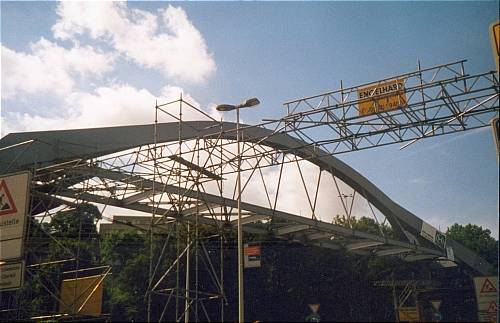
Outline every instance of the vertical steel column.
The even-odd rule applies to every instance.
[[[156,158],[157,150],[157,135],[158,113],[158,105],[156,101],[155,106],[155,111],[154,134],[154,146],[153,177],[153,181],[152,188],[153,192],[152,199],[153,206],[152,211],[152,215],[150,225],[150,248],[149,271],[149,289],[151,289],[153,279],[152,275],[153,271],[153,229],[155,214],[155,193],[154,195],[155,190],[156,176],[157,162]],[[151,290],[148,290],[147,305],[147,321],[151,323],[151,294],[152,296]]]
[[[241,208],[241,167],[240,134],[240,126],[239,111],[239,107],[236,108],[237,116],[237,152],[238,160],[237,164],[238,168],[237,177],[237,183],[238,197],[237,201],[238,213],[237,231],[238,241],[238,314],[239,322],[242,323],[244,322],[244,299],[243,272],[242,237]]]
[[[185,303],[184,318],[184,322],[187,323],[189,322],[189,316],[190,310],[189,312],[190,302],[190,290],[189,292],[190,284],[190,242],[191,244],[190,237],[190,223],[188,220],[187,225],[187,234],[186,265],[185,286]]]
[[[221,296],[223,295],[224,281],[224,249],[223,251],[224,243],[224,227],[221,228],[220,245],[220,279],[221,283],[220,288],[220,292]],[[220,168],[221,172],[220,187],[220,197],[223,198],[223,181],[222,177],[223,171],[223,146],[222,139],[220,139]],[[224,297],[221,297],[221,322],[224,322]],[[222,205],[220,206],[221,222],[225,221],[224,220],[224,208]],[[222,116],[220,122],[221,128],[220,126],[221,135],[223,132],[223,121]]]
[[[199,244],[199,220],[198,222],[200,212],[199,208],[200,182],[201,173],[198,171],[196,179],[197,196],[196,198],[197,202],[196,206],[195,229],[195,246],[194,244],[195,252],[195,322],[198,322],[198,309],[199,287]],[[196,143],[197,165],[200,165],[200,139],[198,138]]]

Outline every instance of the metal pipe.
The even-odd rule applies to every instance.
[[[243,237],[241,217],[241,166],[240,143],[240,130],[239,126],[240,122],[239,113],[239,108],[236,109],[237,117],[237,153],[238,159],[237,165],[238,167],[237,180],[238,200],[237,198],[238,220],[237,230],[238,246],[238,308],[238,318],[240,323],[244,323],[244,301],[243,270],[243,266],[242,243]]]
[[[189,292],[190,284],[190,246],[191,242],[190,237],[190,222],[188,222],[187,225],[187,242],[186,263],[185,288],[185,309],[184,322],[187,323],[189,322],[189,311],[190,303],[193,303],[190,299],[190,290]]]

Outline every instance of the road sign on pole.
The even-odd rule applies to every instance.
[[[311,309],[312,313],[305,318],[305,321],[308,322],[320,322],[321,319],[318,313],[317,313],[319,309],[320,305],[319,303],[314,303],[316,304],[308,304],[309,308]]]
[[[442,301],[440,300],[432,300],[430,301],[433,308],[437,311],[438,311],[441,305]]]

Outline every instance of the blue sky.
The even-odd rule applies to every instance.
[[[495,68],[488,31],[490,24],[499,18],[497,2],[160,2],[130,2],[118,8],[101,8],[112,12],[99,16],[95,8],[81,19],[82,8],[64,8],[57,2],[1,2],[2,80],[2,137],[7,132],[152,122],[154,98],[165,100],[181,92],[212,114],[215,103],[238,103],[244,98],[257,96],[263,104],[251,113],[243,112],[242,117],[247,123],[258,123],[262,118],[277,117],[284,115],[282,102],[337,89],[342,78],[345,86],[352,86],[415,70],[418,58],[424,67],[467,58],[466,71],[471,74],[489,71]],[[498,163],[490,129],[427,139],[402,150],[396,145],[343,155],[339,157],[372,181],[393,199],[420,217],[444,230],[453,223],[473,223],[489,228],[498,238]]]

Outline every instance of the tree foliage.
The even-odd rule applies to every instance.
[[[399,279],[432,279],[441,281],[450,286],[458,279],[461,292],[453,294],[459,304],[465,296],[464,314],[453,316],[457,309],[449,305],[452,320],[469,320],[475,318],[466,312],[473,312],[473,290],[469,277],[458,271],[440,269],[430,263],[420,262],[410,263],[396,257],[377,257],[373,255],[358,255],[340,250],[334,250],[305,245],[297,241],[283,241],[269,234],[257,235],[245,234],[245,241],[260,241],[262,245],[262,266],[257,269],[245,269],[245,318],[249,321],[303,321],[310,312],[306,304],[321,303],[320,313],[324,321],[395,321],[391,289],[375,287],[374,282],[378,280],[390,280],[393,275]],[[58,295],[63,271],[95,266],[110,265],[113,273],[105,279],[103,312],[110,314],[111,321],[145,321],[147,317],[147,293],[149,281],[150,249],[150,236],[132,229],[101,236],[97,233],[96,224],[101,217],[97,207],[84,204],[72,210],[56,213],[50,222],[41,222],[34,221],[30,223],[28,264],[71,258],[75,260],[29,270],[18,301],[22,309],[17,315],[17,319],[27,319],[33,316],[58,312],[58,303],[52,295]],[[219,232],[214,227],[200,226],[198,234],[204,238],[207,253],[214,265],[224,262],[224,291],[228,303],[224,305],[225,321],[237,321],[237,266],[236,237],[234,232],[226,232],[223,242],[216,237]],[[498,242],[492,237],[490,231],[475,225],[461,225],[455,224],[448,229],[447,236],[463,244],[498,267]],[[154,235],[153,252],[153,264],[157,265],[156,280],[174,263],[176,256],[175,238],[169,240],[164,232]],[[390,237],[394,235],[390,226],[365,217],[348,219],[338,216],[333,219],[334,224],[369,233]],[[215,292],[216,288],[201,261],[197,273],[191,265],[191,278],[198,274],[200,290]],[[154,294],[151,314],[153,320],[159,320],[166,297]],[[186,247],[185,242],[188,233],[186,224],[177,227],[179,231],[180,251]],[[220,300],[206,301],[204,306],[209,313],[219,313]],[[162,288],[175,286],[175,278],[171,276],[162,281]],[[171,304],[163,318],[167,320],[175,320]],[[180,281],[183,286],[185,267],[183,258],[180,268]],[[212,315],[211,320],[219,320],[220,316]],[[428,298],[436,297],[429,293]],[[184,303],[181,299],[181,312]]]
[[[105,284],[105,300],[104,309],[111,314],[114,320],[121,321],[139,321],[144,320],[146,312],[145,291],[146,293],[149,276],[149,252],[145,236],[131,230],[130,231],[114,232],[104,238],[101,246],[103,262],[112,266],[113,270],[113,274],[107,280]]]
[[[491,236],[491,231],[488,229],[484,229],[480,226],[473,224],[461,225],[456,223],[447,229],[446,236],[460,243],[475,252],[486,260],[498,270],[498,241]]]
[[[29,230],[26,245],[27,252],[26,259],[26,264],[44,264],[36,267],[26,269],[25,280],[23,287],[20,291],[17,319],[26,320],[33,316],[58,313],[59,307],[59,302],[54,296],[59,295],[60,284],[63,278],[63,272],[89,267],[100,263],[99,235],[96,229],[96,223],[102,217],[96,206],[89,204],[82,204],[73,209],[56,212],[49,221],[39,222],[33,219],[29,219]],[[60,263],[53,262],[64,261]]]

